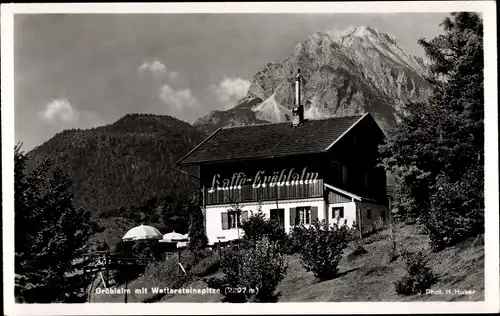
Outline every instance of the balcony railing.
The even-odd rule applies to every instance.
[[[205,189],[206,205],[225,204],[249,202],[266,201],[283,200],[309,198],[322,197],[324,192],[323,184],[323,180],[319,179],[311,183],[307,183],[291,184],[279,186],[268,186],[255,188],[251,185],[246,185],[239,188],[222,189],[216,190]]]

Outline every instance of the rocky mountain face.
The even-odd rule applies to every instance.
[[[405,53],[393,36],[366,26],[351,29],[339,36],[329,32],[318,32],[297,45],[292,55],[281,62],[271,62],[255,74],[246,96],[237,102],[234,108],[224,111],[214,111],[199,119],[194,125],[205,132],[211,132],[220,127],[271,122],[284,122],[291,119],[291,108],[294,102],[294,77],[299,68],[306,82],[302,89],[302,102],[305,106],[305,118],[318,118],[359,114],[370,112],[384,130],[390,128],[397,119],[395,114],[399,106],[408,101],[420,101],[429,95],[429,88],[425,78],[428,71],[424,59]]]

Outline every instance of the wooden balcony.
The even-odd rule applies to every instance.
[[[243,186],[239,189],[235,188],[224,190],[215,190],[211,192],[207,188],[205,189],[206,205],[226,204],[252,202],[264,201],[285,200],[323,197],[324,192],[323,181],[324,180],[320,179],[312,183],[302,184],[294,184],[278,186],[268,186],[255,188],[250,185]]]

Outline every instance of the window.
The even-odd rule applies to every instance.
[[[384,210],[380,212],[380,216],[383,221],[387,220],[386,219],[385,211]]]
[[[367,216],[366,214],[367,219],[370,219],[371,221],[372,217],[372,210],[371,209],[367,209],[367,214],[366,212]]]
[[[344,218],[344,207],[333,207],[332,210],[332,218]]]
[[[247,219],[248,214],[247,211],[243,211],[235,212],[237,211],[228,210],[228,212],[224,212],[220,215],[222,215],[221,221],[222,227],[223,230],[228,229],[233,229],[239,227],[241,227],[242,223],[242,221]]]
[[[228,213],[229,225],[229,229],[235,228],[237,227],[237,223],[240,224],[240,220],[241,220],[240,216],[241,215],[235,212],[230,212]]]
[[[309,207],[298,207],[296,210],[296,221],[295,221],[297,225],[304,225],[311,224],[311,208]]]

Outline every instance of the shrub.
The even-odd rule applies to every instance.
[[[373,226],[373,230],[374,232],[378,232],[384,230],[386,227],[387,226],[385,221],[381,218],[378,218],[374,221]]]
[[[218,254],[214,252],[208,256],[202,259],[195,265],[191,268],[190,273],[192,274],[200,277],[209,275],[214,273],[219,269],[220,265],[220,258]]]
[[[303,230],[302,234],[304,241],[303,246],[300,250],[301,261],[304,267],[308,271],[312,271],[315,276],[322,280],[334,278],[338,272],[337,267],[342,255],[343,251],[347,246],[352,236],[352,230],[345,225],[341,225],[337,222],[330,226],[324,221],[315,223],[308,228],[298,228]]]
[[[396,292],[399,294],[406,295],[421,294],[425,292],[431,285],[437,281],[437,277],[427,265],[427,260],[422,252],[411,253],[406,251],[401,254],[405,261],[405,265],[406,275],[395,283]]]
[[[166,260],[158,262],[151,262],[146,268],[143,276],[137,280],[137,284],[135,284],[135,289],[149,284],[161,284],[161,286],[173,288],[178,288],[190,281],[192,277],[183,273],[179,273],[179,268],[177,262],[177,258],[172,256]],[[158,293],[154,294],[150,292],[143,299],[144,304],[158,301],[167,294],[163,293]]]
[[[292,255],[300,252],[304,245],[304,240],[303,236],[305,232],[305,230],[303,226],[294,226],[289,235],[287,240],[286,253]]]
[[[436,184],[436,190],[431,196],[430,202],[431,206],[429,211],[426,212],[418,219],[420,224],[424,227],[424,232],[429,234],[431,245],[435,251],[454,245],[470,237],[476,236],[484,233],[484,203],[482,175],[482,170],[471,170],[463,175],[459,181],[453,181],[443,175],[438,176]]]
[[[278,284],[283,278],[286,272],[287,267],[280,247],[277,242],[271,242],[267,237],[255,242],[254,247],[245,248],[233,247],[224,251],[221,258],[221,264],[222,270],[225,274],[221,291],[226,296],[226,300],[232,302],[254,301],[263,302],[269,302],[275,299],[274,292]],[[225,289],[234,289],[239,288],[244,289],[240,292],[234,291],[229,292]]]
[[[270,242],[276,242],[281,249],[284,249],[286,245],[287,236],[283,228],[279,224],[276,220],[266,219],[264,214],[260,211],[253,215],[247,220],[242,223],[242,228],[244,232],[243,241],[248,243],[254,244],[259,241],[264,237],[268,238]]]
[[[244,282],[240,280],[241,276],[241,272],[242,260],[241,251],[238,245],[234,245],[226,248],[222,250],[221,255],[221,270],[225,275],[222,281],[219,283],[221,292],[225,297],[225,301],[232,302],[245,302],[245,294],[231,291],[226,291],[225,287],[235,288],[242,285]],[[215,284],[211,285],[215,287]]]

